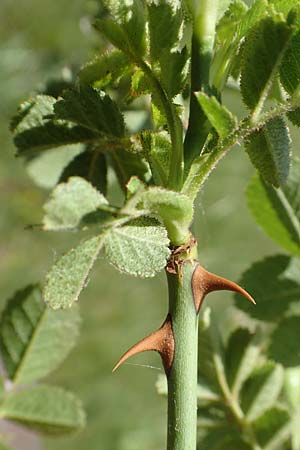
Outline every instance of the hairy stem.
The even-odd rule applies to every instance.
[[[169,290],[169,311],[171,316],[173,332],[175,343],[175,352],[172,367],[168,377],[168,431],[167,450],[196,450],[197,430],[197,363],[198,341],[198,321],[193,298],[191,283],[194,270],[197,264],[195,261],[186,261],[180,267],[179,273],[175,274],[167,273]]]

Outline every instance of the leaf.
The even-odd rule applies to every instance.
[[[292,254],[300,254],[300,188],[299,184],[300,168],[300,160],[293,160],[293,162],[288,179],[280,189],[275,189],[257,176],[254,176],[247,189],[247,202],[252,215],[268,236]]]
[[[225,137],[234,130],[237,126],[237,120],[227,108],[219,103],[215,96],[210,97],[203,92],[198,92],[196,95],[197,99],[210,122],[217,132],[221,137]]]
[[[77,176],[83,178],[91,183],[92,186],[99,190],[102,194],[106,195],[107,189],[107,166],[105,157],[103,153],[95,149],[93,150],[87,150],[75,156],[75,157],[65,168],[61,175],[60,179],[60,183],[65,182],[71,177]]]
[[[62,173],[67,166],[84,150],[85,146],[81,144],[66,146],[47,150],[26,161],[26,171],[37,186],[47,189],[53,189],[59,181]]]
[[[168,231],[168,235],[173,245],[180,245],[187,242],[190,234],[189,229],[193,216],[193,203],[187,196],[176,192],[154,187],[149,189],[141,194],[141,203],[143,208],[156,215],[164,222],[164,224]]]
[[[227,426],[220,429],[213,429],[209,432],[205,438],[200,444],[202,444],[202,448],[206,450],[249,450],[254,449],[250,445],[246,443],[235,429],[231,427]]]
[[[293,111],[292,111],[287,114],[288,118],[295,126],[300,127],[300,108],[298,108]]]
[[[292,38],[289,46],[285,54],[280,67],[280,79],[286,91],[291,95],[299,89],[300,83],[300,31],[298,31]]]
[[[269,350],[270,357],[276,361],[281,363],[284,367],[294,367],[300,365],[299,331],[300,323],[300,316],[284,318],[278,325],[272,334],[272,338]]]
[[[45,120],[43,125],[26,130],[15,135],[14,139],[14,143],[20,155],[33,156],[42,151],[47,149],[60,147],[73,144],[84,143],[92,143],[96,138],[95,134],[91,131],[79,126],[68,123],[63,123],[52,120]]]
[[[78,300],[80,293],[85,286],[89,274],[104,243],[106,235],[104,234],[89,239],[81,243],[76,247],[61,257],[52,267],[47,275],[44,290],[44,300],[52,309],[66,308],[71,307],[74,302]]]
[[[63,434],[73,432],[83,427],[85,423],[85,415],[81,405],[77,398],[72,394],[60,388],[47,385],[37,385],[21,391],[9,393],[0,406],[0,416],[5,419],[11,420],[19,423],[29,428],[48,434]]]
[[[94,25],[113,45],[121,50],[125,53],[132,59],[143,56],[145,49],[146,14],[144,1],[140,0],[133,0],[129,2],[125,0],[121,0],[117,2],[113,0],[107,0],[105,3],[108,8],[113,20],[109,19],[97,19]]]
[[[245,142],[245,149],[249,156],[252,163],[258,170],[265,181],[272,184],[276,187],[278,187],[286,181],[289,172],[290,162],[290,139],[288,129],[283,118],[277,117],[266,123],[264,127],[258,130],[253,132]]]
[[[180,43],[181,39],[183,19],[183,12],[180,3],[170,0],[165,1],[149,2],[148,7],[151,63],[154,70],[159,67],[159,78],[169,98],[172,99],[177,93],[181,92],[185,84],[188,73],[188,53],[187,48]]]
[[[56,230],[54,231],[76,228],[84,216],[96,210],[100,207],[108,204],[108,203],[104,196],[98,191],[88,182],[84,179],[79,177],[71,177],[68,182],[59,184],[53,191],[50,198],[44,206],[45,214],[43,221],[45,231],[46,230]]]
[[[282,367],[271,362],[267,362],[262,366],[255,370],[245,383],[241,392],[241,406],[246,415],[246,420],[250,422],[254,421],[275,404],[283,385],[283,379],[284,373]]]
[[[243,384],[257,365],[257,361],[261,350],[261,335],[258,331],[254,336],[246,329],[238,328],[230,337],[226,348],[225,363],[228,384],[234,397],[237,398],[241,389]]]
[[[157,221],[147,218],[135,220],[124,226],[119,228],[112,229],[105,242],[106,255],[110,262],[121,271],[133,275],[143,277],[152,277],[166,266],[166,262],[170,255],[170,251],[168,247],[169,243],[166,230]]]
[[[220,381],[227,383],[225,371],[224,348],[219,331],[214,321],[214,318],[211,312],[210,308],[206,308],[202,317],[199,323],[199,341],[198,345],[199,349],[198,354],[198,377],[203,378],[208,386],[214,391],[223,395],[220,385]]]
[[[143,148],[146,153],[146,156],[150,166],[154,181],[156,185],[166,186],[168,181],[169,169],[169,158],[172,150],[171,143],[169,135],[165,132],[158,133],[146,132],[142,132],[142,142]]]
[[[292,409],[296,411],[300,409],[300,366],[289,368],[285,370],[284,391],[286,399],[287,397],[288,402]]]
[[[160,77],[161,83],[165,90],[169,98],[169,99],[173,99],[176,95],[182,91],[186,83],[189,71],[188,60],[188,52],[186,46],[181,50],[175,51],[171,51],[171,52],[167,49],[163,49],[160,54]]]
[[[149,180],[149,167],[145,160],[138,154],[133,153],[125,150],[123,148],[119,148],[119,149],[111,151],[110,154],[112,164],[115,171],[121,187],[126,192],[126,185],[129,180],[132,176],[137,176],[141,181],[146,182]]]
[[[268,4],[266,0],[255,0],[248,9],[243,1],[236,0],[231,2],[222,19],[218,22],[216,30],[215,47],[215,52],[211,67],[210,74],[212,84],[221,92],[230,74],[232,74],[237,80],[240,70],[242,47],[242,41],[244,37],[255,24],[266,15]]]
[[[290,434],[290,417],[289,413],[285,410],[278,407],[273,407],[262,414],[253,424],[255,432],[256,438],[261,447],[267,450],[276,449],[280,450]]]
[[[55,104],[54,109],[56,116],[60,119],[69,121],[84,127],[97,134],[102,134],[110,136],[114,136],[119,138],[124,136],[125,127],[123,117],[116,103],[106,94],[102,91],[98,91],[88,86],[81,86],[79,90],[72,89],[63,92],[63,100],[60,100]]]
[[[17,115],[12,118],[10,126],[11,130],[15,133],[19,133],[23,132],[32,128],[41,126],[44,124],[44,120],[48,115],[53,114],[53,108],[56,101],[54,97],[46,95],[38,95],[32,99],[28,100],[24,102],[19,106]]]
[[[255,25],[246,37],[243,48],[241,72],[241,90],[244,102],[252,110],[262,106],[270,91],[275,77],[277,73],[291,36],[291,30],[284,22],[276,21],[269,17],[263,19]]]
[[[19,109],[18,115],[12,119],[11,128],[14,134],[14,142],[17,148],[20,153],[31,151],[35,153],[44,149],[51,148],[93,140],[95,136],[92,132],[79,126],[75,126],[69,123],[50,119],[54,111],[54,106],[56,99],[50,96],[42,95],[38,95],[33,99],[23,103]]]
[[[279,321],[288,309],[291,302],[298,300],[300,295],[300,287],[299,283],[300,275],[300,258],[293,258],[283,255],[276,255],[264,259],[254,264],[243,274],[239,284],[252,294],[257,302],[256,308],[250,308],[243,302],[241,302],[235,295],[235,305],[254,318],[265,321]]]
[[[127,72],[131,65],[130,61],[127,55],[122,52],[118,50],[114,50],[107,53],[97,56],[82,67],[79,73],[79,79],[82,84],[92,85],[95,87],[102,88],[110,84],[115,81]]]
[[[41,289],[37,286],[29,286],[17,292],[7,303],[1,318],[0,327],[0,339],[1,353],[8,376],[14,383],[23,384],[32,382],[46,376],[58,367],[72,349],[79,333],[79,314],[77,308],[73,308],[66,311],[59,311],[55,312],[46,307],[42,299]]]

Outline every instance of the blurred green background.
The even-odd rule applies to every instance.
[[[151,354],[141,355],[112,375],[111,369],[121,353],[142,337],[161,325],[167,310],[166,286],[164,275],[148,280],[134,279],[119,273],[99,258],[87,288],[81,297],[82,329],[78,344],[64,364],[49,380],[76,392],[83,402],[87,412],[87,427],[83,432],[67,438],[43,439],[45,449],[134,450],[155,450],[164,448],[166,421],[166,400],[157,396],[155,383],[161,367],[159,357]],[[15,158],[13,144],[8,130],[10,116],[15,113],[18,103],[44,84],[49,77],[59,76],[62,70],[66,73],[69,67],[78,67],[92,56],[101,41],[91,28],[89,19],[97,10],[97,2],[85,0],[20,0],[0,0],[0,134],[1,138],[0,179],[1,228],[0,241],[0,296],[2,304],[16,290],[31,282],[42,280],[57,256],[77,239],[73,235],[44,233],[26,229],[26,225],[41,223],[42,206],[49,192],[36,187],[26,172],[21,160]],[[236,148],[220,164],[207,183],[205,191],[198,197],[194,232],[199,241],[201,262],[208,269],[237,281],[241,274],[253,261],[278,250],[257,228],[252,220],[245,204],[244,193],[252,172],[248,159],[241,148]],[[211,294],[210,302],[217,311],[222,310],[223,322],[229,321],[232,313],[230,293]],[[235,113],[244,114],[235,90],[227,90],[224,101]]]

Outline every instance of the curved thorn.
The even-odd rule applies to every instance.
[[[252,296],[245,290],[237,284],[231,281],[207,271],[202,266],[198,265],[195,270],[193,274],[192,281],[192,288],[195,306],[197,313],[198,313],[200,309],[204,299],[207,294],[213,291],[222,290],[227,290],[237,292],[242,295],[254,304],[256,303]]]
[[[112,372],[116,371],[128,358],[142,352],[149,351],[156,351],[160,353],[166,374],[170,371],[173,362],[174,354],[174,338],[172,328],[171,320],[171,316],[169,314],[166,319],[161,328],[156,331],[140,341],[134,345],[126,352],[123,355],[116,364],[113,369]]]

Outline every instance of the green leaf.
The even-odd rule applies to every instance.
[[[221,137],[225,137],[234,130],[237,126],[237,120],[227,108],[219,103],[215,96],[210,97],[203,92],[198,92],[196,95],[197,99],[210,122],[217,132]]]
[[[300,127],[300,108],[298,108],[293,111],[292,111],[287,114],[288,118],[295,126]]]
[[[288,129],[283,118],[277,117],[267,122],[265,126],[257,131],[254,131],[245,142],[245,148],[253,165],[257,168],[265,181],[272,184],[277,187],[286,181],[289,172],[290,162],[290,139]]]
[[[184,182],[182,189],[182,193],[188,196],[191,200],[195,199],[200,189],[203,178],[207,171],[206,163],[209,157],[209,154],[204,154],[199,156],[194,159],[192,163],[188,174]]]
[[[220,333],[210,309],[211,308],[206,308],[199,323],[199,341],[198,348],[199,346],[198,359],[198,373],[199,377],[204,379],[206,384],[214,391],[221,394],[223,396],[222,390],[220,386],[220,381],[227,383],[225,369],[224,349]]]
[[[269,351],[270,357],[276,361],[281,363],[284,367],[294,367],[300,365],[300,355],[299,338],[300,316],[284,318],[278,325],[274,331],[272,335],[271,346],[270,344]]]
[[[18,115],[12,119],[11,128],[14,134],[14,142],[17,148],[20,153],[31,151],[36,152],[49,148],[53,148],[71,144],[93,140],[95,136],[90,130],[66,122],[53,120],[52,118],[54,110],[54,106],[56,99],[50,96],[42,95],[38,95],[33,99],[23,103],[19,109]]]
[[[111,162],[115,171],[121,187],[126,192],[126,185],[132,176],[136,176],[144,182],[147,182],[151,176],[149,172],[149,167],[146,161],[138,154],[132,153],[121,148],[110,151]]]
[[[26,170],[29,175],[36,185],[45,189],[53,189],[59,181],[62,173],[68,164],[82,152],[85,146],[80,144],[50,149],[35,155],[34,158],[31,158],[26,161]]]
[[[285,370],[284,388],[284,392],[289,404],[293,410],[300,410],[300,365],[295,367],[289,368]]]
[[[122,52],[118,50],[114,50],[96,57],[81,68],[79,75],[80,82],[83,84],[92,85],[99,88],[102,88],[112,83],[122,76],[130,69],[131,65],[130,61],[127,55]]]
[[[210,71],[210,77],[213,85],[221,92],[230,74],[233,74],[234,78],[238,78],[240,70],[242,47],[241,43],[243,38],[256,23],[266,15],[268,4],[266,0],[255,0],[248,9],[243,1],[236,0],[231,2],[226,12],[217,25],[215,43],[215,52]]]
[[[250,32],[246,37],[243,47],[241,75],[241,90],[244,101],[250,109],[261,108],[269,93],[277,73],[291,36],[291,30],[284,22],[276,21],[268,17],[259,22]]]
[[[299,282],[300,276],[300,258],[293,258],[283,255],[276,256],[268,257],[254,264],[243,274],[239,284],[245,288],[256,299],[257,303],[255,308],[250,308],[235,295],[235,303],[238,308],[241,309],[254,318],[265,321],[279,321],[288,309],[291,302],[298,300],[300,295],[300,286]]]
[[[177,47],[179,42],[179,34],[183,19],[183,16],[180,3],[173,0],[166,0],[162,1],[160,0],[157,2],[149,2],[148,9],[150,41],[150,52],[152,61],[158,61],[160,58],[162,49],[168,49],[169,51]]]
[[[10,126],[11,130],[15,133],[19,133],[23,132],[32,128],[41,126],[44,124],[44,120],[48,115],[53,114],[53,107],[56,102],[56,98],[46,95],[38,95],[32,99],[28,100],[24,102],[19,106],[17,115],[12,118]]]
[[[29,428],[48,434],[58,435],[73,432],[83,427],[85,423],[85,415],[79,400],[72,394],[60,388],[46,385],[33,386],[18,392],[13,392],[8,394],[0,406],[0,417],[17,422]]]
[[[193,203],[186,195],[160,188],[149,188],[148,190],[141,194],[141,203],[143,208],[156,215],[164,222],[164,224],[168,231],[168,235],[173,245],[180,245],[187,242],[190,236],[189,227],[192,221],[193,215]]]
[[[125,0],[121,0],[117,2],[113,0],[106,0],[105,4],[108,8],[113,20],[109,19],[99,19],[95,21],[95,28],[102,33],[113,45],[121,50],[133,59],[143,56],[145,49],[146,19],[146,14],[144,1],[140,0],[133,0],[129,2]]]
[[[91,131],[83,127],[66,123],[58,122],[54,120],[45,120],[44,124],[21,132],[15,135],[14,139],[14,143],[20,155],[26,154],[26,156],[35,156],[37,153],[47,149],[60,147],[73,144],[84,143],[89,143],[95,140],[96,138],[95,134]]]
[[[96,134],[119,137],[123,137],[125,129],[123,117],[116,103],[106,94],[102,91],[98,91],[88,86],[81,86],[79,90],[68,90],[63,93],[63,99],[58,101],[53,107],[57,118],[68,121],[84,127]]]
[[[87,150],[78,155],[67,165],[62,173],[59,182],[65,182],[71,177],[77,176],[85,179],[91,183],[95,188],[99,190],[102,194],[106,195],[107,189],[107,167],[106,160],[104,154],[96,149],[92,150]]]
[[[289,176],[286,183],[279,189],[275,189],[271,186],[267,184],[256,175],[250,183],[247,190],[247,201],[249,209],[257,222],[265,232],[271,238],[285,249],[294,254],[299,254],[300,250],[300,188],[299,184],[300,168],[300,160],[293,160]]]
[[[253,424],[255,432],[256,438],[261,447],[267,450],[276,449],[281,449],[283,445],[286,441],[290,434],[290,417],[289,413],[285,410],[278,407],[273,407],[262,414]]]
[[[169,241],[165,228],[158,224],[155,220],[147,218],[135,220],[124,226],[119,228],[112,229],[105,241],[105,245],[106,255],[110,262],[121,271],[133,275],[143,277],[152,277],[166,266],[166,261],[170,255],[170,251],[168,247]]]
[[[300,88],[300,31],[298,31],[292,38],[289,46],[285,54],[280,67],[280,78],[283,85],[286,91],[291,95]]]
[[[54,231],[76,228],[84,216],[96,210],[100,207],[108,204],[108,203],[104,196],[92,186],[89,182],[82,178],[78,177],[71,177],[68,182],[59,184],[53,191],[50,198],[44,206],[45,214],[43,221],[45,231],[46,230],[56,230]]]
[[[73,308],[66,311],[59,311],[55,312],[46,307],[42,299],[41,290],[36,286],[29,286],[19,291],[8,301],[1,318],[0,327],[0,339],[1,353],[8,376],[15,383],[21,384],[30,383],[47,375],[59,366],[74,346],[79,330],[79,316],[77,308]]]
[[[75,248],[64,255],[53,265],[46,278],[46,283],[44,289],[44,299],[47,304],[54,309],[65,308],[71,307],[73,303],[78,300],[80,293],[85,286],[89,274],[104,243],[106,235],[104,234],[89,239],[81,243]]]
[[[171,52],[167,49],[162,49],[160,56],[160,77],[161,83],[170,100],[173,99],[176,95],[182,91],[186,83],[189,71],[188,60],[188,52],[186,46],[181,50]]]
[[[180,3],[173,0],[166,0],[155,2],[149,2],[148,7],[150,46],[150,51],[151,61],[153,69],[159,69],[159,78],[170,100],[178,93],[182,91],[186,81],[188,73],[188,52],[186,47],[182,46],[181,41],[183,18],[183,12]]]
[[[203,448],[211,450],[250,450],[254,447],[252,447],[242,439],[243,438],[239,436],[230,428],[223,430],[215,430],[211,431],[204,441],[204,446]]]
[[[266,411],[274,405],[278,397],[283,385],[284,372],[282,367],[271,362],[268,362],[253,372],[244,385],[241,394],[241,406],[246,415],[246,420],[252,422],[262,415]]]
[[[146,132],[142,132],[142,144],[148,161],[150,166],[154,181],[156,185],[165,186],[167,185],[169,172],[169,158],[172,150],[170,138],[166,132],[156,133]]]
[[[243,384],[257,365],[257,361],[261,350],[261,343],[262,337],[258,331],[254,336],[246,329],[239,328],[231,335],[227,345],[225,357],[225,364],[228,383],[234,397],[237,398],[241,389]]]

